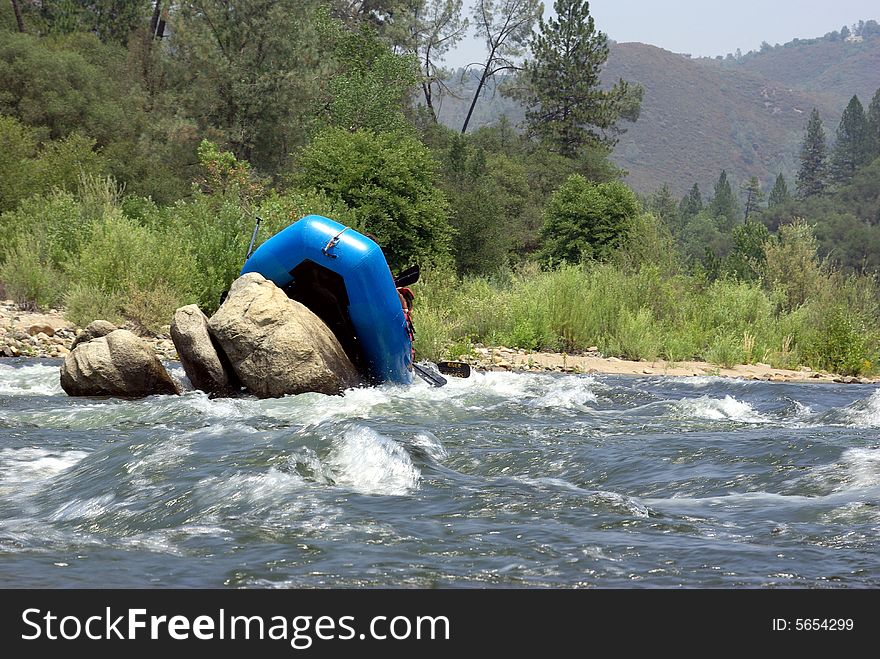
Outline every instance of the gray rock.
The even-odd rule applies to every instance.
[[[339,342],[323,322],[305,306],[291,299],[273,283],[256,273],[249,273],[234,281],[225,302],[209,321],[210,331],[228,358],[241,383],[250,391],[260,397],[272,397],[309,392],[337,394],[359,382],[358,373],[344,352]]]
[[[71,349],[75,348],[79,345],[100,337],[105,336],[118,329],[115,325],[105,320],[94,320],[75,338],[72,344]]]
[[[66,356],[61,368],[61,386],[69,396],[113,396],[137,398],[155,394],[180,394],[178,387],[150,348],[139,338],[127,330],[117,330],[79,344]]]
[[[216,395],[229,395],[238,391],[239,387],[238,379],[228,360],[209,332],[208,319],[196,304],[192,304],[177,309],[170,326],[171,339],[189,380],[195,388]]]

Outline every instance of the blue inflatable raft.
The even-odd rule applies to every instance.
[[[406,384],[412,380],[412,341],[393,277],[381,248],[372,240],[354,230],[322,216],[309,215],[289,226],[262,244],[245,263],[241,273],[258,272],[284,290],[288,296],[302,303],[323,320],[334,333],[355,365],[372,383],[388,382]]]

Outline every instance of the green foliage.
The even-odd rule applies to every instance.
[[[229,146],[237,158],[257,162],[263,171],[276,172],[284,168],[292,151],[303,143],[320,94],[319,81],[326,70],[314,46],[318,42],[315,22],[317,2],[310,0],[254,0],[250,2],[226,2],[219,0],[179,2],[171,14],[170,23],[174,46],[173,58],[163,61],[163,68],[174,91],[175,100],[185,113],[196,120],[204,135]]]
[[[639,204],[634,192],[618,181],[596,184],[575,173],[550,197],[545,210],[545,221],[542,229],[543,255],[546,260],[576,262],[582,259],[603,259],[609,257],[619,244],[629,222],[639,211]]]
[[[133,322],[136,327],[152,331],[169,323],[175,309],[193,298],[193,284],[197,279],[196,262],[181,243],[162,233],[137,224],[114,209],[93,225],[91,233],[71,266],[70,271],[76,278],[78,286],[71,291],[68,314],[75,323],[83,325],[95,319],[79,316],[86,310],[102,318],[123,317]],[[99,310],[94,303],[88,305],[82,297],[97,293],[96,302],[102,300],[111,306]]]
[[[823,194],[827,186],[827,149],[824,129],[817,109],[813,107],[806,129],[806,133],[802,144],[800,156],[801,165],[797,175],[797,189],[799,194],[803,199]]]
[[[849,183],[858,169],[867,163],[871,147],[871,142],[867,120],[863,107],[857,96],[854,95],[844,111],[836,132],[836,140],[832,154],[830,166],[830,173],[832,181],[838,185]]]
[[[679,214],[682,224],[685,224],[703,210],[703,203],[698,184],[695,182],[689,193],[682,198],[679,207]]]
[[[532,350],[564,350],[572,353],[596,344],[604,354],[636,359],[707,360],[724,366],[759,361],[790,368],[806,363],[816,368],[834,368],[851,371],[860,363],[864,373],[873,367],[872,349],[875,353],[880,333],[857,319],[877,317],[876,282],[866,279],[826,279],[827,291],[802,308],[779,311],[776,294],[755,283],[722,278],[710,284],[693,276],[670,275],[651,265],[627,272],[608,263],[591,262],[576,266],[566,265],[546,272],[528,268],[501,276],[457,278],[447,273],[428,272],[417,286],[417,352],[434,359],[447,357],[452,346],[470,343],[500,344]],[[851,327],[834,316],[842,300],[849,311]],[[862,345],[855,339],[859,331],[865,339]]]
[[[722,230],[730,231],[740,220],[740,210],[737,203],[725,170],[722,170],[714,187],[714,195],[707,208],[711,216],[715,218]]]
[[[825,270],[818,258],[818,242],[815,237],[813,228],[802,220],[796,220],[793,224],[780,226],[778,236],[764,243],[765,261],[764,278],[768,287],[783,294],[784,309],[793,310],[820,294],[825,278]]]
[[[867,131],[867,141],[866,145],[867,157],[867,162],[871,162],[880,156],[880,88],[878,88],[873,97],[868,107],[866,115]]]
[[[452,232],[448,219],[448,202],[437,186],[437,167],[429,152],[419,141],[407,134],[391,133],[378,134],[364,130],[350,132],[333,128],[320,133],[300,155],[296,180],[302,188],[310,188],[323,193],[330,199],[343,203],[356,216],[355,228],[375,235],[393,269],[400,269],[415,263],[443,262],[449,257]]]
[[[872,363],[871,358],[877,359],[868,349],[864,325],[858,317],[849,310],[842,308],[836,308],[831,316],[822,336],[821,354],[827,369],[845,375],[859,375],[871,369]]]
[[[657,267],[659,271],[672,275],[680,271],[680,256],[672,235],[666,223],[650,213],[642,213],[630,220],[614,260],[622,267],[635,271],[647,266]]]
[[[113,79],[114,69],[89,60],[78,48],[94,50],[93,57],[108,50],[95,38],[89,39],[82,34],[71,39],[41,40],[27,34],[7,34],[0,43],[0,113],[15,117],[27,125],[40,128],[49,139],[60,139],[78,130],[102,145],[109,143],[119,132],[121,126],[130,126],[127,106],[136,90],[124,93],[119,82]]]
[[[554,0],[555,15],[546,21],[538,16],[538,28],[530,43],[532,59],[526,62],[520,74],[519,81],[525,89],[521,94],[525,105],[525,118],[530,132],[562,155],[574,157],[588,144],[613,145],[623,130],[617,125],[620,119],[636,120],[644,90],[638,85],[632,85],[621,79],[609,88],[601,85],[600,72],[609,55],[607,35],[597,30],[587,0]]]
[[[665,182],[661,187],[654,191],[649,197],[647,203],[647,210],[661,221],[674,233],[680,232],[681,228],[681,216],[679,212],[679,205],[676,201],[668,185]],[[699,192],[697,188],[697,196]]]
[[[752,280],[759,279],[765,271],[765,261],[766,257],[765,244],[770,238],[768,230],[764,225],[754,221],[748,220],[743,224],[735,227],[732,233],[734,242],[733,251],[728,258],[726,265],[726,271],[742,280]]]
[[[777,177],[773,188],[768,198],[768,207],[772,208],[778,206],[785,204],[791,200],[791,196],[789,192],[787,184],[782,173],[779,173]]]
[[[21,238],[7,247],[6,261],[0,266],[0,282],[3,282],[6,293],[9,297],[17,302],[34,304],[38,307],[49,307],[58,306],[66,284],[64,277],[45,252],[45,243],[37,234]]]
[[[57,141],[49,141],[40,146],[36,137],[37,132],[11,117],[0,116],[0,212],[16,208],[23,200],[35,194],[45,194],[55,189],[73,191],[77,189],[82,178],[101,174],[106,171],[106,160],[94,150],[94,141],[75,133]]]
[[[751,214],[759,209],[761,203],[764,199],[764,195],[762,190],[761,185],[756,176],[752,176],[749,181],[744,190],[746,198],[745,219],[748,220]]]
[[[325,19],[323,34],[333,45],[337,69],[331,76],[329,84],[329,99],[327,103],[327,120],[330,126],[352,131],[362,129],[377,131],[410,131],[411,126],[403,112],[419,80],[418,66],[414,56],[397,54],[379,38],[372,28],[364,25],[358,32],[352,32],[339,22]]]

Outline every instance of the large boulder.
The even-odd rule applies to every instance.
[[[141,397],[156,394],[180,394],[179,389],[152,350],[137,336],[126,330],[117,329],[106,334],[78,344],[66,357],[61,367],[61,386],[69,396],[98,396]]]
[[[224,303],[209,321],[210,330],[229,360],[241,383],[251,392],[261,397],[272,397],[309,392],[337,394],[359,382],[358,373],[334,335],[320,319],[305,306],[291,299],[273,283],[257,273],[248,273],[234,282]]]
[[[170,335],[184,369],[190,381],[195,388],[215,395],[229,395],[239,390],[238,379],[231,367],[223,351],[219,349],[209,331],[208,319],[196,304],[192,304],[177,309],[170,325]]]
[[[75,349],[79,345],[90,341],[96,338],[102,337],[118,329],[115,325],[105,320],[94,320],[84,328],[82,332],[78,334],[71,345],[71,349]]]

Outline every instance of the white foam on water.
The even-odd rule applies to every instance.
[[[417,488],[421,474],[404,448],[393,440],[365,427],[356,427],[346,431],[341,439],[334,441],[332,450],[327,461],[333,472],[336,483],[345,486],[364,494],[389,495],[403,495]]]
[[[564,479],[555,477],[546,477],[536,478],[522,477],[518,479],[530,485],[541,486],[550,486],[555,489],[567,490],[600,505],[609,505],[614,508],[621,509],[626,513],[645,518],[649,517],[649,509],[635,498],[612,491],[602,490],[589,490],[581,487]]]
[[[584,407],[591,403],[598,403],[598,398],[592,388],[596,381],[591,378],[566,378],[564,379],[557,379],[546,393],[536,399],[535,404],[540,407],[549,408],[561,408]]]
[[[0,495],[15,493],[33,494],[43,489],[46,483],[56,476],[73,467],[87,456],[86,452],[77,450],[55,451],[39,448],[22,448],[18,449],[0,449]]]
[[[15,367],[0,363],[0,395],[17,396],[31,396],[38,395],[49,396],[60,395],[64,393],[60,385],[60,374],[59,367],[42,364],[32,364]]]
[[[703,396],[698,398],[682,399],[675,404],[676,408],[688,416],[710,420],[727,420],[745,423],[767,423],[770,419],[753,409],[750,404],[739,400],[727,394],[723,399],[714,398]]]
[[[117,508],[119,504],[114,504],[115,496],[112,492],[98,497],[93,497],[86,499],[74,499],[64,504],[50,515],[49,519],[53,521],[66,521],[89,520],[98,518]]]
[[[123,465],[127,472],[135,476],[144,476],[172,469],[183,463],[187,457],[193,454],[192,443],[188,438],[177,436],[172,436],[158,443],[145,447],[137,452],[137,457]]]
[[[438,438],[429,432],[424,432],[416,435],[412,440],[412,444],[423,451],[430,458],[434,461],[440,463],[448,457],[448,453]]]
[[[851,489],[865,489],[880,486],[880,448],[854,448],[844,450],[839,461],[843,474],[844,483]]]
[[[875,391],[865,400],[841,411],[842,415],[848,424],[858,428],[873,428],[880,427],[880,390]]]
[[[271,466],[266,472],[247,474],[239,472],[221,476],[213,476],[201,480],[195,489],[198,499],[208,506],[209,512],[242,508],[247,511],[262,511],[267,509],[301,507],[298,495],[304,488],[304,479],[296,473],[279,470]]]

